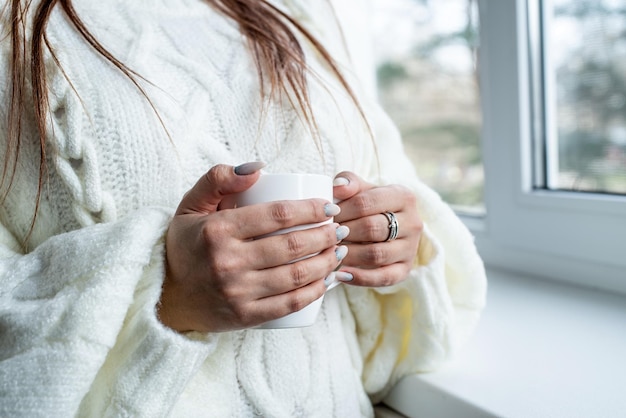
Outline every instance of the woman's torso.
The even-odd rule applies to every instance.
[[[52,16],[48,34],[72,86],[57,69],[52,69],[52,120],[49,142],[48,181],[32,240],[32,246],[53,235],[100,222],[112,222],[143,206],[176,207],[184,192],[212,166],[219,163],[236,164],[256,160],[265,161],[269,172],[311,172],[332,175],[344,169],[360,171],[374,155],[363,124],[345,93],[330,99],[324,87],[311,83],[311,98],[319,128],[318,144],[301,118],[288,103],[264,103],[260,96],[257,71],[235,23],[224,18],[199,0],[76,2],[77,11],[105,48],[152,84],[140,80],[157,112],[128,79],[92,51],[72,30],[57,7]],[[303,329],[266,331],[252,330],[221,334],[217,349],[188,386],[175,409],[183,416],[359,416],[370,413],[360,381],[360,361],[353,323],[341,288],[328,293],[316,325]],[[13,193],[2,211],[3,221],[13,226],[16,236],[23,236],[30,226],[30,211],[16,208],[33,207],[37,173],[35,164],[19,168]],[[35,159],[36,147],[26,147],[21,157]],[[325,74],[326,66],[311,62],[319,74]],[[340,91],[335,83],[329,89]]]

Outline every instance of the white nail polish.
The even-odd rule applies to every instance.
[[[329,203],[324,206],[324,211],[326,216],[330,217],[338,215],[341,211],[340,207],[335,204]]]
[[[346,246],[340,246],[335,250],[337,261],[340,261],[344,259],[348,252],[348,247]]]
[[[324,280],[324,283],[327,288],[335,281],[335,272],[331,272]]]
[[[344,177],[338,177],[334,179],[333,184],[334,187],[341,186],[345,186],[349,184],[350,183],[348,179]]]
[[[349,234],[349,228],[346,226],[341,226],[336,229],[336,233],[337,241],[341,241],[346,238]]]
[[[335,278],[340,281],[345,282],[349,282],[353,280],[355,278],[354,277],[351,273],[340,271],[339,271],[335,273]]]
[[[240,175],[249,175],[255,173],[267,165],[263,162],[258,161],[254,162],[250,162],[242,164],[234,168],[235,174]]]

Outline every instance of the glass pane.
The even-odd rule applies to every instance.
[[[374,0],[375,53],[380,100],[402,132],[405,147],[422,179],[458,210],[474,213],[484,213],[483,194],[484,177],[480,146],[481,120],[477,72],[478,14],[476,0]]]
[[[549,38],[546,55],[548,72],[546,76],[547,88],[552,90],[556,109],[553,109],[556,125],[553,129],[558,144],[548,148],[548,186],[555,189],[626,194],[626,3],[622,0],[552,0],[546,15],[546,33]]]

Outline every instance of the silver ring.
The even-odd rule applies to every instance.
[[[399,229],[399,224],[396,215],[392,212],[384,212],[383,215],[388,219],[389,223],[388,227],[389,229],[389,234],[387,238],[384,242],[392,241],[393,240],[397,238]]]

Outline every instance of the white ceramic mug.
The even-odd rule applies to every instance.
[[[257,182],[246,191],[228,196],[222,203],[222,207],[229,208],[235,208],[274,201],[289,200],[300,200],[314,198],[321,198],[333,203],[333,179],[325,175],[300,173],[282,173],[278,174],[262,173]],[[317,318],[324,296],[322,296],[301,310],[260,325],[256,328],[267,329],[305,327],[313,324]],[[324,222],[295,226],[262,236],[257,238],[274,235],[287,233],[292,231],[312,228],[333,222],[332,218]],[[341,282],[335,280],[328,288],[329,291]],[[312,254],[304,258],[314,256]],[[291,261],[293,262],[301,260],[301,259]]]

